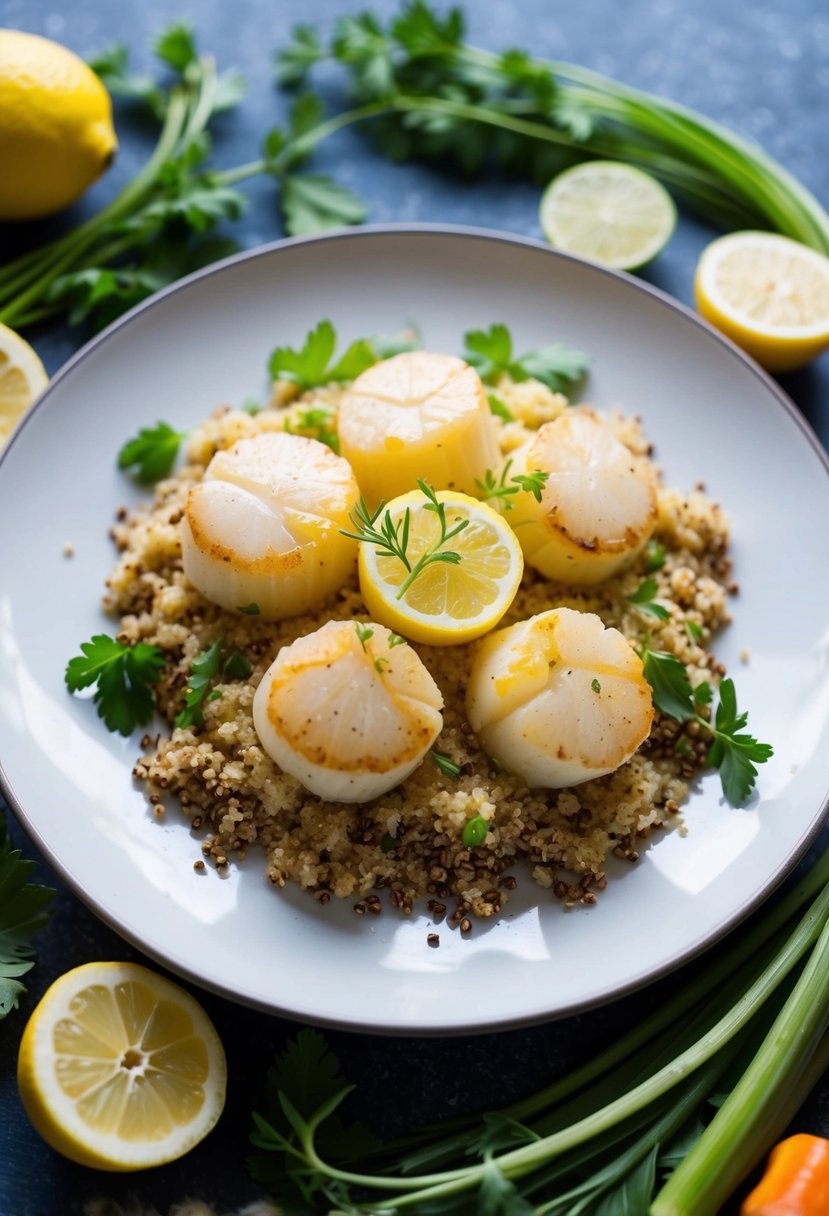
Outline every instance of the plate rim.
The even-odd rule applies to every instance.
[[[18,823],[67,888],[100,920],[141,953],[198,988],[205,989],[228,1000],[269,1014],[329,1029],[401,1037],[429,1038],[501,1032],[564,1019],[621,999],[666,977],[722,940],[766,901],[797,865],[820,834],[829,816],[829,787],[808,828],[752,896],[711,931],[704,933],[656,968],[649,968],[610,990],[601,989],[553,1011],[501,1016],[482,1024],[478,1022],[415,1029],[300,1012],[235,989],[197,971],[181,961],[152,948],[74,879],[29,817],[15,791],[0,756],[0,790]],[[285,249],[331,241],[363,239],[367,237],[427,235],[455,240],[476,239],[532,250],[555,260],[566,259],[612,280],[620,280],[690,322],[717,341],[759,381],[808,442],[825,474],[829,477],[829,456],[813,429],[783,388],[742,350],[689,307],[660,288],[623,271],[614,270],[556,248],[535,237],[471,225],[402,222],[340,228],[302,236],[280,238],[231,255],[179,279],[130,309],[83,345],[58,370],[18,426],[0,455],[0,473],[26,426],[67,376],[134,318],[150,311],[164,300],[198,282],[246,262],[272,256]]]

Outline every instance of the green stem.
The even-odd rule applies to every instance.
[[[816,1067],[825,1066],[829,1044],[829,928],[827,924],[798,982],[765,1039],[756,1056],[695,1147],[669,1179],[651,1207],[651,1216],[715,1216],[721,1205],[779,1135],[812,1086],[813,1061]]]

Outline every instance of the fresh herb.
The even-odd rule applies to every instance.
[[[513,421],[513,416],[509,409],[500,397],[493,393],[488,393],[487,398],[491,413],[506,422]]]
[[[164,664],[164,658],[160,648],[141,642],[129,646],[103,634],[98,634],[80,646],[82,654],[70,659],[65,672],[65,683],[71,693],[95,686],[94,701],[99,715],[109,730],[128,736],[139,725],[146,725],[156,709],[152,686],[157,683]]]
[[[444,1216],[481,1212],[496,1216],[574,1216],[578,1213],[612,1216],[717,1211],[784,1126],[829,1061],[824,1028],[829,1012],[829,852],[798,885],[656,1005],[653,1011],[575,1070],[501,1111],[463,1116],[410,1133],[402,1141],[376,1145],[346,1114],[351,1087],[318,1032],[305,1030],[286,1045],[269,1075],[264,1106],[255,1114],[252,1141],[260,1151],[250,1167],[284,1211],[295,1211],[300,1200],[307,1209],[370,1213],[439,1212]],[[729,1094],[713,1117],[710,1098]]]
[[[32,938],[47,922],[49,914],[48,910],[56,891],[29,881],[35,863],[22,858],[20,851],[13,849],[7,835],[5,818],[0,813],[0,1020],[18,1006],[19,997],[27,991],[20,979],[34,967],[34,953],[30,944]]]
[[[460,767],[444,754],[433,750],[431,754],[434,763],[443,774],[453,778],[459,777],[461,771]]]
[[[422,346],[422,337],[417,323],[412,320],[403,331],[389,335],[375,335],[368,339],[369,344],[374,352],[377,360],[386,360],[399,354],[419,350]]]
[[[371,626],[365,625],[362,622],[354,620],[355,631],[364,653],[367,653],[366,646],[366,642],[374,635],[374,630]]]
[[[462,835],[462,843],[467,848],[474,848],[479,846],[484,842],[489,830],[489,825],[487,820],[481,815],[476,815],[465,824]]]
[[[527,352],[520,356],[514,356],[512,336],[504,324],[493,324],[489,330],[468,331],[464,336],[465,347],[463,357],[478,370],[485,384],[495,384],[501,375],[507,374],[513,381],[522,382],[531,378],[542,382],[553,391],[562,392],[583,378],[588,365],[588,356],[562,343],[549,344]]]
[[[245,680],[251,674],[252,666],[246,656],[240,650],[234,649],[224,662],[222,669],[223,675],[228,676],[232,678]]]
[[[393,632],[389,634],[387,643],[389,648],[393,648],[397,646],[407,644],[407,640],[399,634]]]
[[[663,543],[657,540],[653,539],[648,542],[645,548],[644,554],[645,558],[645,569],[647,573],[655,573],[664,567],[667,557],[667,551]]]
[[[331,424],[334,418],[334,411],[324,407],[316,406],[302,410],[297,414],[294,423],[286,419],[285,430],[289,433],[300,434],[323,443],[338,455],[340,450],[340,443],[338,433]]]
[[[181,729],[204,725],[202,705],[206,700],[217,699],[212,694],[208,697],[210,681],[219,673],[221,652],[224,640],[220,637],[209,648],[198,655],[192,660],[189,675],[184,708],[175,716],[174,725]]]
[[[550,475],[547,471],[536,470],[528,474],[513,475],[507,482],[512,464],[512,459],[507,459],[497,481],[491,469],[486,470],[483,482],[477,479],[475,483],[484,500],[494,499],[500,503],[504,510],[512,510],[511,497],[522,491],[530,493],[537,502],[541,501],[543,489]]]
[[[712,738],[707,758],[708,766],[719,770],[723,793],[732,805],[739,806],[745,802],[755,785],[758,765],[767,761],[773,756],[773,747],[744,732],[748,717],[747,712],[738,712],[734,684],[730,678],[723,679],[719,688],[719,702],[713,723],[696,710],[707,705],[712,701],[711,686],[704,683],[692,690],[685,666],[674,656],[666,652],[653,651],[646,645],[642,650],[645,677],[651,685],[654,705],[660,712],[679,721],[696,721]]]
[[[323,320],[307,334],[302,347],[298,350],[288,347],[276,347],[270,357],[268,366],[272,380],[285,379],[297,384],[302,391],[333,382],[349,381],[354,379],[364,370],[376,362],[374,351],[366,339],[360,339],[352,343],[338,360],[334,361],[336,342],[336,332],[330,320]]]
[[[245,398],[240,407],[241,410],[247,413],[251,416],[255,416],[260,413],[264,408],[259,400],[252,396]]]
[[[384,667],[390,667],[390,661],[386,658],[381,656],[374,659],[374,667],[378,674],[382,674]]]
[[[392,851],[396,848],[398,843],[397,839],[387,832],[382,836],[380,843],[380,848],[383,853],[388,853]]]
[[[688,760],[695,760],[695,754],[688,740],[684,735],[680,735],[674,745],[675,751]]]
[[[422,570],[432,563],[458,564],[462,557],[456,552],[442,547],[468,526],[468,519],[461,519],[450,529],[446,519],[445,504],[439,500],[433,488],[419,478],[417,483],[425,499],[422,509],[432,512],[437,516],[440,530],[439,538],[411,565],[408,554],[411,509],[407,507],[402,518],[395,524],[388,509],[384,513],[385,502],[381,501],[375,512],[371,512],[362,496],[349,518],[355,531],[351,532],[341,529],[341,534],[364,543],[373,544],[384,553],[400,561],[408,572],[395,597],[401,599]],[[375,526],[382,515],[379,529]]]
[[[696,643],[701,641],[703,636],[703,631],[700,625],[694,621],[686,620],[685,623],[685,629],[689,640]]]
[[[593,678],[591,682],[591,689],[595,694],[599,694],[601,691],[601,684],[597,678]]]
[[[254,602],[250,602],[248,605],[236,607],[238,612],[248,615],[260,615],[260,608],[258,604]]]
[[[650,614],[663,621],[668,620],[670,616],[669,611],[661,604],[654,601],[658,591],[657,581],[651,577],[644,581],[633,595],[627,597],[627,602],[635,605],[642,611]]]
[[[142,428],[135,437],[125,443],[120,450],[118,456],[118,468],[123,469],[134,469],[140,481],[147,484],[155,482],[169,475],[176,460],[181,443],[186,433],[177,432],[165,422],[159,421],[154,428]]]

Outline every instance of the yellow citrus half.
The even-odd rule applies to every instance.
[[[31,346],[15,332],[0,323],[0,449],[4,445],[16,425],[46,385],[48,378],[42,363]]]
[[[706,247],[698,263],[695,276],[695,300],[700,314],[770,371],[787,371],[803,366],[829,346],[829,257],[779,234],[745,231],[718,238]]]
[[[166,1163],[181,1156],[203,1139],[217,1122],[225,1101],[226,1067],[223,1047],[205,1012],[186,991],[144,967],[133,963],[95,962],[71,970],[49,988],[33,1012],[23,1034],[18,1057],[18,1087],[23,1104],[35,1129],[56,1151],[78,1163],[100,1170],[131,1171]]]

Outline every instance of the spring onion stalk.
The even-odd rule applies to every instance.
[[[826,924],[801,976],[754,1059],[701,1138],[668,1181],[650,1208],[651,1216],[714,1216],[725,1200],[779,1136],[829,1061],[829,928]]]

